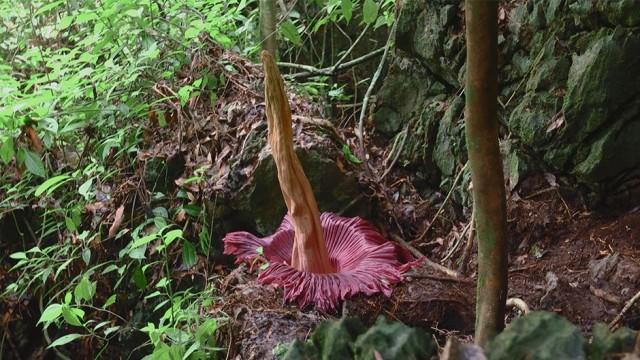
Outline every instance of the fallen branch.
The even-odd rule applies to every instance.
[[[634,304],[636,302],[640,299],[640,291],[638,291],[625,305],[621,311],[614,319],[609,325],[609,327],[611,330],[615,329],[622,318],[629,310]]]
[[[423,264],[428,267],[445,274],[453,278],[461,278],[460,274],[454,270],[448,268],[442,265],[437,263],[430,260],[416,248],[409,244],[403,239],[399,236],[392,234],[391,237],[403,247],[407,250],[411,252],[415,257],[423,259]]]
[[[318,68],[313,66],[301,64],[282,62],[278,62],[277,65],[281,67],[286,67],[303,70],[305,71],[287,75],[285,77],[296,79],[304,78],[321,75],[329,76],[333,76],[350,68],[367,61],[377,56],[385,51],[385,48],[380,48],[348,62],[343,63],[338,66],[332,66],[324,68]]]

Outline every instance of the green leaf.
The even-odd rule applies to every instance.
[[[187,241],[183,242],[183,249],[182,254],[183,264],[188,268],[190,268],[196,264],[198,259],[197,256],[195,247],[190,241]]]
[[[138,8],[134,9],[126,10],[125,15],[130,17],[137,18],[141,17],[143,9],[142,8]]]
[[[35,12],[34,17],[43,13],[48,12],[48,11],[56,8],[62,4],[64,2],[61,0],[57,1],[55,1],[49,4],[43,6]]]
[[[579,329],[566,319],[555,313],[540,311],[534,311],[511,322],[508,327],[490,341],[484,349],[488,359],[502,360],[517,359],[585,359],[585,340]]]
[[[66,305],[62,307],[62,314],[65,321],[69,324],[73,326],[82,326],[82,324],[78,316],[73,312],[72,312],[70,307]]]
[[[49,179],[44,182],[36,189],[35,193],[34,193],[36,197],[38,197],[43,193],[53,187],[57,184],[62,182],[68,179],[70,179],[70,175],[60,175]]]
[[[158,235],[159,234],[155,233],[153,234],[147,235],[141,238],[136,239],[131,245],[131,247],[135,249],[152,241],[156,239]]]
[[[352,16],[353,4],[351,0],[342,0],[341,3],[341,8],[343,16],[347,22],[347,23],[351,20]]]
[[[142,267],[137,267],[134,271],[132,275],[132,279],[134,283],[138,289],[143,290],[145,289],[148,283]]]
[[[178,95],[180,99],[181,106],[185,105],[189,99],[193,90],[193,86],[187,85],[182,87],[178,90]]]
[[[61,31],[66,29],[73,23],[74,17],[73,15],[68,15],[64,17],[63,17],[58,24],[58,29]]]
[[[9,255],[10,258],[13,259],[18,260],[27,259],[26,253],[22,252],[17,252]]]
[[[201,31],[201,29],[194,27],[189,27],[185,32],[184,38],[188,40],[193,39],[197,37]]]
[[[117,298],[116,294],[113,294],[107,299],[102,307],[104,309],[114,304],[115,304]]]
[[[163,277],[163,278],[158,281],[155,286],[157,288],[161,288],[165,287],[170,284],[168,280],[168,279]]]
[[[183,234],[182,230],[178,229],[176,230],[172,230],[166,233],[163,237],[163,242],[165,246],[169,246],[174,240],[178,238],[182,238]]]
[[[13,138],[10,137],[5,140],[0,148],[0,159],[6,164],[8,164],[13,158],[15,154],[14,147]]]
[[[79,334],[69,334],[61,337],[52,342],[47,348],[53,348],[55,347],[64,345],[73,341],[79,338],[83,337],[83,335]]]
[[[78,189],[78,193],[83,196],[88,201],[91,195],[90,191],[93,183],[94,178],[90,178],[81,185]]]
[[[365,0],[363,7],[363,22],[366,24],[372,24],[376,20],[378,13],[378,7],[374,0]]]
[[[90,248],[87,248],[83,249],[81,257],[87,266],[90,264],[91,256],[91,250]]]
[[[96,284],[90,281],[87,277],[83,276],[79,283],[76,286],[74,290],[74,295],[77,302],[82,300],[91,301],[94,295],[96,290]]]
[[[107,336],[112,333],[120,329],[120,326],[113,326],[108,328],[104,331],[104,335]]]
[[[347,144],[344,144],[342,148],[342,152],[344,157],[349,161],[355,164],[361,164],[363,160],[361,160],[352,153],[351,150]]]
[[[298,31],[298,30],[291,20],[287,19],[287,20],[283,22],[280,26],[280,32],[284,37],[290,41],[295,45],[302,45],[302,40]]]
[[[42,322],[46,323],[50,323],[58,319],[62,314],[62,305],[60,304],[51,304],[45,309],[41,315],[40,319],[38,320],[38,324]]]
[[[24,159],[25,165],[28,171],[37,176],[44,178],[46,177],[46,173],[44,165],[38,154],[30,150],[23,148]]]
[[[202,323],[196,331],[195,336],[197,342],[204,345],[213,345],[208,343],[215,341],[215,336],[214,338],[215,333],[218,328],[218,322],[214,319],[209,319]]]

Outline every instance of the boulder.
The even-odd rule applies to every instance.
[[[505,133],[511,133],[510,152],[527,154],[526,158],[538,159],[539,165],[601,196],[623,187],[623,183],[640,170],[640,153],[634,143],[640,136],[640,2],[633,0],[527,0],[501,14],[499,41],[499,114]],[[378,95],[374,126],[385,136],[399,135],[406,128],[416,129],[408,132],[402,166],[433,169],[436,173],[428,177],[437,186],[445,178],[455,176],[455,166],[466,161],[462,112],[464,98],[457,97],[464,83],[465,61],[463,13],[459,2],[446,0],[405,0],[399,15],[397,26],[395,59]],[[514,166],[513,159],[524,157],[519,154],[515,157],[506,154]],[[443,107],[434,106],[437,100],[444,103]],[[417,120],[421,126],[412,127]]]

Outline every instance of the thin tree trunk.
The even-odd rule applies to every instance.
[[[277,44],[276,29],[276,0],[259,0],[260,24],[260,37],[262,44],[262,49],[268,51],[276,59]]]
[[[505,191],[501,159],[498,140],[497,102],[497,0],[465,0],[467,58],[465,98],[466,102],[465,116],[466,122],[466,135],[471,173],[476,214],[476,231],[478,242],[478,273],[475,340],[476,344],[483,346],[494,336],[503,329],[507,288],[506,221]]]

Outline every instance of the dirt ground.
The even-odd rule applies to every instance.
[[[522,191],[512,194],[508,202],[508,229],[511,245],[509,268],[509,298],[520,298],[533,310],[545,310],[559,313],[580,327],[587,336],[596,322],[610,323],[620,312],[627,301],[640,290],[640,207],[613,215],[587,210],[579,196],[547,184],[541,176],[525,181]],[[455,279],[428,266],[423,266],[409,272],[406,281],[397,287],[389,299],[383,296],[359,297],[347,300],[338,314],[321,314],[311,310],[301,311],[293,305],[283,304],[280,291],[271,287],[263,287],[255,283],[255,274],[248,274],[244,268],[238,269],[229,276],[238,284],[226,288],[225,309],[235,319],[225,338],[233,356],[244,359],[262,359],[272,357],[272,349],[295,338],[304,339],[319,321],[344,315],[358,317],[371,324],[379,315],[429,329],[433,332],[442,347],[446,336],[456,336],[469,340],[473,331],[475,286],[475,256],[471,255],[466,273]],[[640,309],[636,306],[622,317],[620,324],[636,329],[640,329]],[[461,233],[456,228],[443,235],[443,248]],[[522,314],[518,309],[510,309],[508,321]]]
[[[230,349],[227,359],[267,359],[273,357],[273,349],[296,338],[304,339],[319,322],[344,315],[358,316],[370,324],[380,315],[431,330],[442,347],[446,335],[469,339],[473,331],[475,287],[475,249],[470,239],[470,214],[449,201],[432,227],[431,220],[443,202],[444,196],[422,199],[411,179],[412,174],[395,167],[382,182],[371,170],[342,161],[346,169],[358,176],[363,189],[362,194],[372,205],[372,222],[390,239],[404,239],[431,261],[459,273],[455,279],[430,265],[412,269],[391,296],[357,297],[347,300],[337,314],[324,314],[283,303],[281,290],[256,284],[256,274],[243,267],[221,265],[216,259],[202,259],[197,268],[207,267],[209,273],[217,272],[221,278],[216,292],[223,300],[207,311],[227,313],[231,320],[222,328],[219,345]],[[611,322],[640,287],[640,207],[627,206],[624,212],[587,207],[579,195],[556,185],[546,173],[523,180],[508,197],[508,232],[511,243],[509,269],[509,297],[521,298],[531,309],[555,311],[578,325],[587,335],[595,322]],[[228,79],[213,109],[206,98],[196,99],[187,112],[176,111],[173,103],[158,104],[158,109],[168,113],[169,126],[161,130],[154,125],[155,113],[151,112],[145,139],[146,147],[138,154],[142,164],[147,159],[172,159],[178,153],[183,164],[173,177],[167,170],[168,193],[185,176],[206,165],[205,182],[202,186],[186,186],[196,203],[233,190],[251,177],[258,148],[245,147],[257,133],[264,133],[263,102],[260,87],[261,76],[259,67],[216,47],[203,49],[190,71],[206,68],[215,75],[225,71],[221,63],[233,64],[237,70],[224,75]],[[120,203],[127,205],[127,212],[143,214],[150,201],[143,182],[144,169],[132,169],[113,179],[111,201],[98,203],[87,211],[102,222],[110,224]],[[353,149],[357,149],[355,126],[356,111],[346,112],[333,121],[317,120],[319,110],[309,100],[295,96],[291,98],[294,115],[300,118],[296,141],[316,141],[305,132],[316,134],[323,128]],[[0,302],[0,309],[6,315],[0,324],[4,330],[17,323],[16,319],[38,319],[38,312],[33,299]],[[366,139],[369,169],[383,169],[392,144]],[[640,308],[636,305],[622,317],[620,324],[640,329]],[[0,264],[0,286],[15,280],[16,273],[8,271],[9,264]],[[19,243],[0,244],[1,251],[9,253],[19,250]],[[159,83],[156,87],[161,96],[172,84]],[[1,228],[13,229],[12,223],[6,218]],[[40,334],[39,329],[33,328],[19,333]],[[240,165],[242,171],[231,171],[231,164]],[[519,315],[518,311],[510,311],[509,320]],[[419,240],[412,240],[424,231],[426,235]],[[20,219],[34,218],[18,212]],[[195,237],[199,228],[187,231]],[[128,219],[133,226],[140,219]],[[112,249],[103,254],[118,253]],[[26,232],[17,228],[11,231]]]

